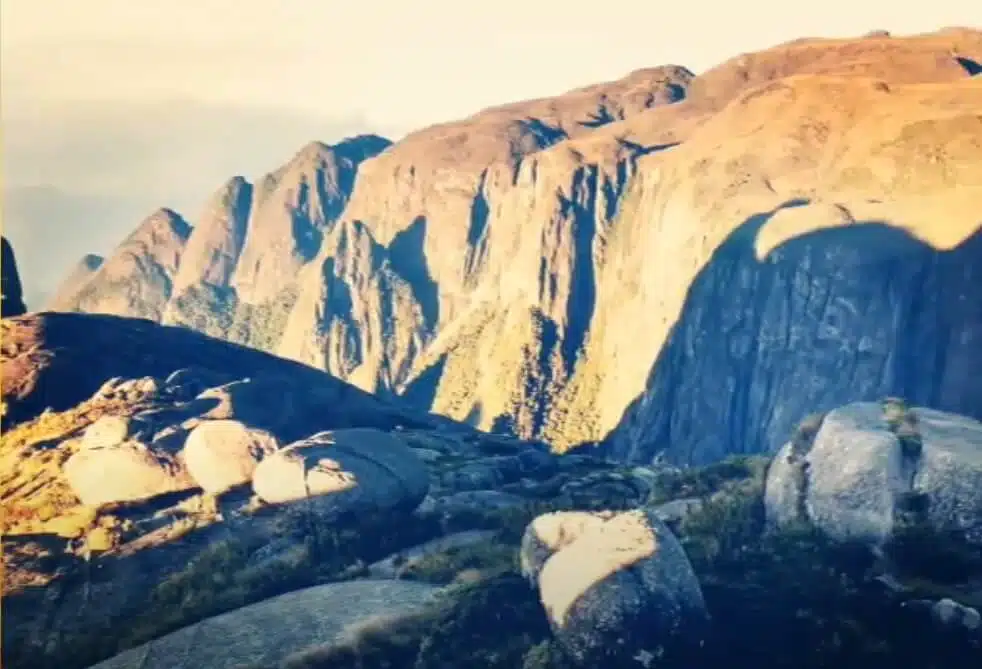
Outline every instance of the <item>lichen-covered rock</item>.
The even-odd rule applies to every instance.
[[[306,502],[311,509],[330,515],[341,512],[373,509],[414,508],[425,498],[429,488],[429,475],[426,466],[398,436],[371,429],[350,429],[319,433],[288,446],[261,461],[253,473],[253,490],[266,503]]]
[[[556,639],[581,664],[678,650],[700,644],[707,629],[708,617],[700,586],[681,545],[652,510],[640,509],[627,512],[556,512],[537,517],[527,528],[521,546],[521,570],[537,587]]]
[[[811,441],[787,444],[778,452],[768,472],[765,501],[769,521],[781,525],[807,520],[834,538],[853,539],[878,544],[890,539],[906,516],[914,512],[932,527],[944,531],[955,530],[972,542],[982,544],[982,423],[962,416],[921,408],[903,409],[910,422],[907,435],[891,424],[883,405],[876,403],[854,403],[829,412]]]
[[[195,485],[182,465],[167,454],[155,452],[140,442],[130,440],[113,446],[81,450],[69,458],[63,466],[63,472],[72,489],[83,504],[95,506],[111,503],[132,502],[146,500],[163,494],[192,489]]]
[[[258,463],[265,457],[275,452],[280,447],[275,437],[266,431],[251,428],[236,420],[215,420],[201,423],[190,432],[182,452],[185,464],[191,476],[204,491],[212,493],[222,493],[236,486],[249,482]]]

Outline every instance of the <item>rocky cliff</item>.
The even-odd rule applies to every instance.
[[[0,264],[2,287],[2,306],[0,312],[4,318],[23,314],[27,310],[23,300],[23,291],[13,249],[5,237],[2,237],[2,257],[0,257]]]
[[[980,416],[982,297],[977,295],[982,156],[982,33],[964,28],[902,38],[881,34],[846,40],[805,39],[735,58],[697,77],[677,66],[639,70],[626,78],[549,98],[491,108],[464,120],[424,129],[387,148],[380,141],[334,180],[335,196],[286,167],[256,188],[245,225],[243,208],[222,204],[214,239],[192,264],[203,277],[201,257],[221,258],[210,280],[187,280],[206,297],[171,299],[164,317],[320,367],[371,391],[402,394],[419,405],[478,426],[547,439],[559,448],[600,440],[617,458],[644,462],[662,451],[679,462],[707,462],[730,452],[772,450],[806,412],[896,393],[922,405]],[[306,147],[291,165],[317,163],[325,148]]]

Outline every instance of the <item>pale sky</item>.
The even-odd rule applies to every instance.
[[[806,36],[856,36],[878,28],[905,35],[955,25],[982,27],[982,3],[963,0],[829,0],[779,3],[772,0],[601,0],[500,0],[493,2],[370,0],[3,0],[0,4],[0,53],[5,227],[20,257],[40,253],[41,238],[58,229],[65,252],[53,260],[56,268],[87,251],[104,253],[156,206],[172,206],[193,220],[208,194],[234,173],[252,178],[275,167],[312,138],[331,142],[353,132],[374,131],[392,138],[423,125],[466,116],[488,105],[557,93],[586,84],[621,77],[634,69],[668,63],[685,65],[697,73],[739,53]],[[37,277],[47,292],[52,279]]]

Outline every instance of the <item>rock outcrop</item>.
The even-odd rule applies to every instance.
[[[982,423],[973,419],[922,408],[905,408],[898,404],[856,403],[828,412],[813,436],[786,444],[775,457],[768,474],[766,502],[769,519],[776,524],[810,523],[831,536],[882,545],[913,521],[925,524],[940,534],[955,533],[975,546],[982,546]],[[891,412],[903,414],[892,419]]]
[[[945,411],[982,417],[981,299],[975,289],[979,282],[982,106],[982,33],[968,28],[907,37],[874,34],[858,39],[803,39],[732,59],[698,76],[678,66],[640,70],[622,79],[551,97],[492,108],[463,120],[421,130],[340,172],[350,176],[337,197],[302,188],[293,168],[255,188],[246,238],[229,286],[200,299],[205,315],[180,322],[319,367],[372,392],[403,395],[416,405],[483,428],[547,440],[559,449],[598,441],[617,459],[646,463],[662,451],[676,463],[705,463],[735,452],[773,452],[806,413],[893,394]],[[331,164],[322,147],[306,147],[291,165]],[[223,295],[235,292],[234,309]]]
[[[23,290],[13,249],[5,237],[2,237],[2,258],[0,258],[0,267],[2,271],[0,278],[2,282],[2,306],[0,310],[3,318],[21,315],[27,311],[23,298]]]

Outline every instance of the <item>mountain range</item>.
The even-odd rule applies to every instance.
[[[803,39],[735,57],[698,76],[680,65],[659,66],[557,96],[508,104],[412,133],[396,143],[372,134],[305,146],[286,164],[253,183],[237,176],[224,183],[194,220],[165,207],[149,215],[107,258],[82,258],[45,309],[139,317],[186,327],[305,363],[379,395],[399,395],[417,406],[492,431],[547,441],[561,451],[592,443],[620,461],[704,464],[734,453],[774,452],[805,414],[897,394],[916,404],[982,417],[982,76],[982,30],[953,28],[903,38],[877,32],[857,39]]]

